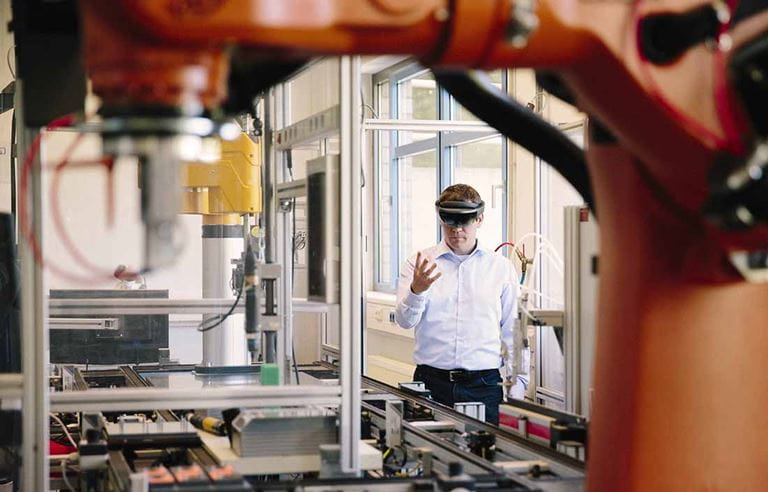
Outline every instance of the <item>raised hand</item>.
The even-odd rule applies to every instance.
[[[420,294],[426,291],[441,275],[439,271],[433,275],[437,267],[437,264],[428,258],[422,258],[421,254],[419,251],[417,255],[411,287],[412,292],[416,294]]]

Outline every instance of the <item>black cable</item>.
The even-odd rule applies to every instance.
[[[462,106],[497,130],[503,135],[542,159],[560,173],[580,194],[591,210],[596,213],[594,199],[583,150],[574,143],[559,130],[494,86],[486,76],[478,72],[439,70],[433,70],[436,82],[448,91]]]
[[[240,286],[238,293],[234,302],[229,309],[224,315],[218,315],[215,317],[204,320],[199,323],[197,327],[197,332],[206,332],[212,330],[220,325],[233,313],[237,306],[242,296],[244,288],[245,280],[243,282]],[[214,319],[217,319],[216,323],[210,326],[206,326],[207,323]]]

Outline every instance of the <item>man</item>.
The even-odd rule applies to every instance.
[[[483,247],[476,238],[478,228],[482,225],[484,204],[478,192],[469,185],[457,184],[444,189],[436,203],[444,238],[442,242],[416,254],[405,263],[399,279],[397,296],[396,321],[403,329],[415,328],[415,346],[414,359],[417,365],[413,379],[424,382],[435,400],[451,407],[457,402],[475,401],[485,403],[486,422],[498,424],[499,408],[503,393],[499,368],[502,363],[502,354],[513,350],[513,326],[517,312],[517,282],[511,264],[506,258]]]

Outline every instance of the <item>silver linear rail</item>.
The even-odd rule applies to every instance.
[[[305,178],[299,180],[291,181],[283,183],[279,183],[276,187],[278,200],[282,200],[307,196],[306,187],[307,182]]]
[[[497,131],[484,122],[480,121],[462,121],[440,120],[407,120],[385,119],[365,119],[364,126],[364,130],[393,130],[423,132],[451,131],[456,132],[479,132],[486,133]]]
[[[322,138],[331,136],[339,133],[340,129],[340,105],[336,105],[328,109],[312,115],[289,126],[275,132],[274,138],[275,148],[278,150],[288,150],[301,144],[318,140]]]
[[[149,315],[180,314],[225,314],[232,305],[232,299],[221,298],[221,299],[210,298],[208,299],[49,299],[49,316],[55,316],[74,315],[79,316]],[[322,313],[334,312],[339,306],[297,299],[293,303],[294,311]],[[244,313],[245,300],[241,300],[233,312],[238,313]]]
[[[564,327],[565,313],[560,310],[531,310],[530,313],[533,318],[543,326]]]
[[[174,409],[183,408],[208,409],[234,407],[261,407],[317,405],[338,406],[340,402],[340,386],[239,386],[202,389],[132,388],[110,389],[93,389],[81,391],[50,393],[50,410],[56,412],[97,411],[128,411]]]
[[[48,327],[52,330],[117,330],[120,328],[119,319],[115,318],[48,318]]]

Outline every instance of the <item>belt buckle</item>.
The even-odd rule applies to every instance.
[[[453,370],[449,371],[449,382],[454,383],[462,380],[464,375],[464,371],[460,370]]]

